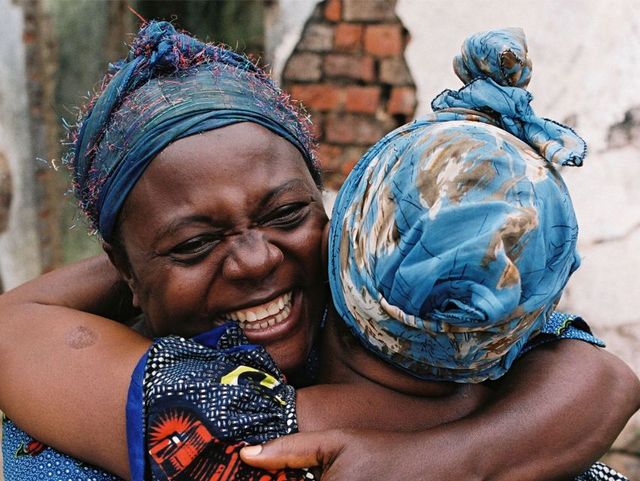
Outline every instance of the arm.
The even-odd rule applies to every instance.
[[[537,348],[518,362],[498,386],[494,401],[476,413],[458,421],[419,433],[380,433],[368,431],[338,430],[289,436],[270,442],[263,446],[244,449],[243,459],[251,464],[268,468],[288,465],[292,467],[318,465],[324,466],[326,479],[345,479],[350,481],[370,479],[395,479],[399,480],[428,479],[449,480],[543,480],[568,478],[584,470],[608,448],[633,412],[640,406],[640,385],[637,378],[627,366],[609,353],[579,341],[561,341]]]
[[[138,360],[147,349],[149,342],[129,329],[102,316],[112,317],[121,313],[121,286],[117,274],[106,257],[100,256],[54,271],[30,282],[0,297],[0,384],[13,386],[11,390],[0,390],[0,406],[16,424],[41,441],[59,450],[108,470],[124,478],[128,478],[128,454],[126,450],[125,411],[127,393],[131,374]],[[305,429],[320,429],[328,427],[378,427],[391,430],[402,422],[408,430],[418,427],[414,413],[418,410],[423,414],[420,425],[425,428],[463,415],[477,407],[483,396],[457,396],[453,403],[450,397],[429,401],[402,395],[373,384],[316,386],[301,390],[298,401],[300,421]],[[328,408],[339,404],[348,406],[339,418]],[[394,418],[385,414],[390,403],[405,407],[394,411]]]
[[[122,280],[117,271],[106,255],[99,255],[53,271],[19,287],[1,297],[9,304],[38,304],[44,306],[64,307],[124,322],[130,320],[132,316],[138,313],[131,303],[132,296],[127,284]]]
[[[40,277],[0,297],[0,383],[13,389],[0,390],[0,406],[16,424],[39,440],[61,451],[101,467],[124,478],[129,478],[125,424],[125,408],[130,376],[138,360],[147,349],[149,341],[108,318],[128,316],[129,297],[128,291],[105,255],[64,267]],[[423,427],[432,426],[446,419],[456,418],[477,407],[480,398],[461,397],[452,410],[448,399],[439,399],[430,404],[424,400],[413,399],[374,385],[320,386],[302,390],[299,404],[307,429],[361,426],[366,422],[376,424],[374,416],[365,415],[366,409],[373,409],[380,419],[388,420],[387,430],[396,426],[391,421],[405,422],[408,429],[415,425],[410,416],[419,406],[424,414]],[[383,415],[389,402],[404,403],[406,416],[398,415],[393,419]],[[349,408],[339,420],[326,407],[348,402]],[[314,416],[310,411],[316,406],[323,406],[325,410]]]
[[[107,468],[125,478],[128,472],[124,415],[130,376],[138,360],[145,351],[149,342],[126,327],[100,316],[114,316],[121,313],[121,291],[115,271],[103,256],[52,272],[1,296],[0,303],[0,384],[11,388],[0,389],[0,407],[11,419],[38,439],[74,456]]]
[[[44,442],[70,454],[103,467],[123,477],[128,475],[124,413],[130,373],[150,342],[126,328],[99,316],[83,313],[79,309],[107,315],[112,301],[118,298],[111,289],[118,277],[103,258],[83,262],[46,275],[0,297],[0,382],[13,385],[11,390],[0,390],[0,405],[16,423]],[[525,356],[499,386],[496,401],[476,414],[442,429],[413,434],[407,438],[408,442],[417,442],[412,436],[422,438],[406,452],[415,457],[416,446],[431,446],[431,455],[403,464],[407,470],[419,459],[434,459],[443,446],[454,447],[468,454],[455,460],[454,466],[473,472],[475,452],[481,452],[490,468],[502,463],[500,456],[508,457],[503,468],[511,473],[534,469],[537,461],[544,460],[546,464],[537,468],[548,469],[552,461],[561,469],[580,460],[585,465],[598,456],[614,438],[638,403],[638,385],[634,375],[616,358],[583,343],[564,341],[537,350]],[[418,404],[394,394],[389,401],[377,387],[343,386],[312,387],[313,397],[301,391],[299,405],[302,429],[323,429],[327,427],[372,427],[394,429],[403,415],[407,429],[415,429]],[[315,421],[305,414],[305,395],[310,399],[322,399],[325,410]],[[462,410],[448,418],[441,404],[433,407],[438,416],[421,418],[422,428],[434,424],[434,418],[442,422],[466,414]],[[356,436],[351,447],[364,449],[376,439],[389,439],[387,433],[381,438],[374,434],[364,437]],[[329,424],[336,412],[327,412],[326,406],[343,406],[337,426]],[[372,401],[376,403],[374,411],[384,413],[377,418],[362,415]],[[587,452],[576,451],[573,444],[586,441]],[[513,433],[518,430],[518,451],[514,451]],[[606,403],[608,411],[602,414],[598,406]],[[429,412],[427,405],[422,403],[421,413]],[[477,444],[461,449],[474,439]],[[325,445],[334,438],[322,437]],[[387,415],[392,404],[394,417]],[[391,452],[385,442],[383,453]],[[472,402],[466,407],[472,410],[476,405]]]

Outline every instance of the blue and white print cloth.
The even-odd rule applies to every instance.
[[[434,100],[434,114],[394,130],[373,146],[360,160],[340,190],[334,207],[329,238],[329,272],[332,295],[339,314],[364,345],[383,359],[417,377],[430,380],[477,382],[498,378],[506,372],[529,340],[552,314],[571,273],[581,264],[576,248],[578,226],[568,191],[553,163],[580,165],[585,153],[584,143],[572,130],[536,116],[529,106],[531,95],[523,89],[532,73],[523,32],[516,28],[476,34],[465,41],[462,53],[454,62],[456,72],[467,85],[457,92],[445,91]]]

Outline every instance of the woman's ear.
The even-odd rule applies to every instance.
[[[113,265],[119,273],[123,281],[125,281],[129,288],[132,294],[132,305],[136,308],[140,308],[139,302],[139,298],[137,294],[136,284],[135,280],[128,257],[124,248],[118,245],[103,242],[102,247]]]

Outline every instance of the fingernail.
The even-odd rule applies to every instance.
[[[243,454],[247,456],[257,456],[261,453],[262,449],[262,445],[255,445],[251,446],[247,446],[243,448],[242,449]]]

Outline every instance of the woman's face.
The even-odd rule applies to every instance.
[[[322,232],[327,221],[320,194],[298,150],[285,140],[256,124],[242,123],[182,139],[169,146],[152,162],[128,197],[121,217],[120,234],[126,257],[117,264],[133,291],[135,303],[140,306],[154,335],[176,334],[192,336],[230,320],[237,320],[251,341],[265,346],[283,370],[290,371],[304,363],[325,305],[326,296],[321,256]]]

